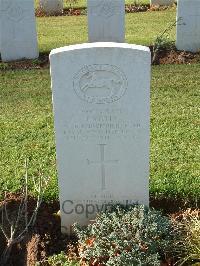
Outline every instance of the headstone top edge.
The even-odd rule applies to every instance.
[[[60,53],[76,50],[86,49],[93,48],[116,48],[131,49],[145,52],[150,53],[150,49],[148,47],[140,45],[130,44],[124,43],[106,42],[97,42],[95,43],[88,43],[78,44],[66,46],[51,50],[50,54],[50,58],[54,55],[56,55]]]

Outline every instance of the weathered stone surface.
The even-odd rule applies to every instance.
[[[88,14],[88,30],[89,42],[121,42],[121,43],[125,41],[125,4],[124,0],[87,0]]]
[[[34,9],[34,4],[33,0],[19,0],[15,1],[11,0],[0,0],[0,27],[1,55],[2,61],[9,61],[22,59],[26,58],[27,59],[32,59],[37,58],[39,54],[38,49],[35,18]]]
[[[198,0],[180,0],[178,1],[177,14],[177,22],[178,20],[177,27],[176,42],[176,46],[178,50],[183,50],[187,51],[196,52],[200,50],[200,1]]]
[[[172,5],[175,1],[176,0],[150,0],[150,4],[153,5],[168,6]]]
[[[47,14],[51,15],[58,14],[63,12],[63,0],[40,0],[40,8]]]
[[[50,55],[52,85],[56,138],[57,157],[60,197],[62,228],[62,232],[69,232],[70,225],[77,222],[83,225],[95,217],[96,212],[103,210],[111,204],[119,203],[127,205],[136,202],[148,205],[149,197],[148,179],[149,175],[149,137],[150,67],[151,59],[148,47],[125,44],[109,43],[95,43],[70,46],[53,50]]]

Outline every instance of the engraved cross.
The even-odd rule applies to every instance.
[[[118,160],[105,160],[105,148],[106,144],[98,144],[100,148],[100,161],[91,161],[88,159],[87,158],[88,165],[91,164],[100,164],[101,170],[101,174],[102,182],[101,189],[104,190],[106,189],[106,173],[105,168],[106,164],[111,163],[118,163]]]

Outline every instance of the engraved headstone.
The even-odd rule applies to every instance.
[[[63,11],[63,0],[40,0],[40,7],[44,13],[45,13],[49,15],[61,14]]]
[[[172,5],[175,1],[176,0],[150,0],[151,4],[152,5],[157,6],[155,5],[162,6],[168,6]]]
[[[1,35],[0,37],[1,43],[0,48],[1,46],[1,55],[2,61],[9,61],[22,59],[26,58],[27,59],[33,59],[38,57],[38,46],[37,41],[36,26],[34,10],[34,0],[19,0],[15,1],[11,0],[0,0],[0,31]]]
[[[88,34],[89,42],[121,42],[121,43],[125,41],[125,4],[124,0],[87,0],[88,20]]]
[[[178,50],[183,50],[187,51],[196,52],[200,49],[200,1],[198,0],[180,0],[178,1],[177,14],[177,23],[176,46]]]
[[[148,205],[149,199],[148,177],[149,173],[149,119],[150,55],[149,48],[135,45],[101,42],[97,43],[74,45],[53,50],[50,55],[51,72],[53,96],[54,113],[56,136],[57,162],[58,168],[61,214],[62,232],[69,232],[72,224],[77,221],[82,225],[86,224],[95,217],[96,213],[107,208],[112,204],[120,203],[125,205],[137,202]]]

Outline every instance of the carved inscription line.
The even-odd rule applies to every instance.
[[[66,137],[69,139],[75,139],[73,140],[82,139],[91,139],[96,138],[105,140],[110,138],[111,136],[123,139],[129,136],[134,138],[138,134],[141,127],[139,123],[137,124],[125,122],[119,122],[115,121],[117,122],[101,123],[96,122],[90,123],[83,123],[79,124],[79,123],[72,124],[67,126],[67,131],[65,131]]]

